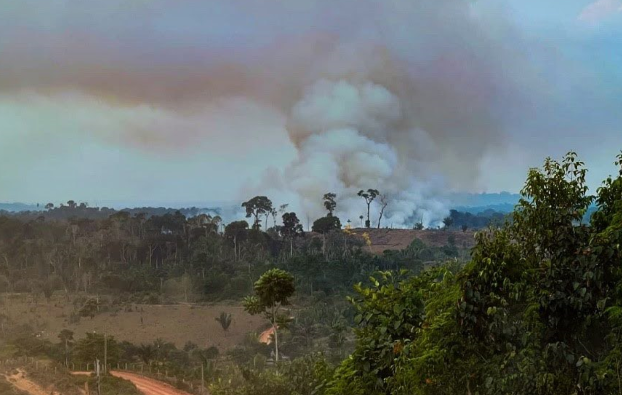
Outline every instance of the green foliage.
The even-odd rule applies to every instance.
[[[80,316],[83,317],[90,317],[92,320],[98,311],[98,303],[97,299],[93,298],[89,298],[81,308],[79,312]]]
[[[354,321],[358,322],[356,351],[338,369],[330,385],[328,394],[524,394],[607,394],[620,392],[622,379],[622,250],[622,169],[618,178],[606,180],[595,199],[597,206],[590,226],[581,222],[594,198],[588,195],[585,180],[586,171],[574,153],[569,153],[560,163],[547,158],[542,169],[531,169],[520,200],[510,223],[478,233],[470,262],[462,271],[447,267],[424,272],[416,277],[400,279],[388,274],[372,279],[372,287],[356,287],[360,297],[353,300],[359,313]],[[616,164],[622,166],[620,155]]]
[[[291,362],[285,362],[280,364],[278,372],[270,369],[252,369],[244,367],[240,369],[239,376],[234,380],[220,380],[210,386],[210,392],[214,395],[324,395],[326,386],[332,376],[333,370],[321,354],[311,354],[302,358],[298,358]]]
[[[324,234],[328,233],[332,231],[341,229],[341,223],[338,217],[332,216],[325,216],[327,217],[322,217],[313,222],[312,229],[315,232]]]
[[[293,255],[293,239],[302,235],[303,233],[303,228],[295,212],[291,212],[289,213],[284,213],[282,217],[283,222],[283,226],[279,229],[281,236],[285,239],[290,241],[290,256]]]
[[[262,306],[266,308],[270,308],[277,305],[285,305],[289,304],[289,299],[293,294],[295,290],[294,279],[292,275],[281,269],[274,268],[264,273],[254,285],[254,290],[257,297]]]
[[[328,217],[332,217],[337,205],[336,201],[337,195],[334,193],[325,193],[323,197],[323,202],[324,206],[328,212]]]
[[[261,229],[261,223],[259,217],[263,215],[270,215],[273,209],[272,206],[272,202],[265,196],[257,196],[242,204],[246,211],[246,218],[254,217],[253,229]]]
[[[245,298],[244,303],[244,307],[247,312],[253,315],[263,313],[270,322],[274,332],[275,357],[278,362],[279,358],[278,337],[278,331],[279,327],[286,327],[289,320],[289,316],[279,314],[280,307],[289,304],[289,298],[295,293],[294,277],[286,271],[275,268],[264,273],[254,285],[255,295]]]
[[[362,197],[364,199],[367,206],[367,218],[365,222],[365,226],[366,228],[370,228],[371,224],[370,217],[370,208],[371,204],[380,193],[378,190],[374,189],[368,189],[367,191],[363,190],[358,191],[358,196]]]
[[[74,350],[74,357],[76,362],[83,364],[94,363],[95,359],[99,359],[101,363],[103,363],[106,349],[107,353],[107,362],[114,365],[119,361],[120,353],[120,348],[113,336],[106,336],[106,339],[103,334],[91,333],[86,333],[85,337],[76,342]]]

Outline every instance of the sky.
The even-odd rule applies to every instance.
[[[540,165],[546,156],[557,158],[572,149],[587,163],[591,188],[614,171],[613,162],[622,145],[622,0],[411,0],[236,0],[186,1],[170,0],[98,1],[92,0],[0,1],[0,201],[59,202],[71,199],[97,204],[115,202],[171,205],[189,203],[239,201],[253,194],[268,194],[312,212],[317,209],[317,198],[330,187],[348,199],[356,189],[378,187],[392,194],[395,208],[388,217],[403,223],[413,210],[440,212],[444,191],[492,192],[520,190],[528,168]]]

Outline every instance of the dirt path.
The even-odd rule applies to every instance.
[[[177,389],[165,383],[135,374],[125,372],[111,371],[111,375],[130,381],[145,395],[191,395],[186,392]],[[47,395],[46,393],[41,395]]]
[[[262,332],[259,336],[259,341],[262,343],[267,344],[271,344],[272,340],[272,336],[274,333],[274,328],[270,327],[270,328]]]
[[[17,373],[9,376],[5,376],[10,383],[18,389],[27,393],[31,395],[61,395],[60,393],[53,391],[51,392],[44,389],[37,384],[26,378],[26,373],[22,370],[18,369]],[[171,395],[177,395],[176,393]]]

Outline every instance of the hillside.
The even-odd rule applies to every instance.
[[[83,318],[76,322],[70,322],[69,316],[73,310],[72,304],[67,302],[64,296],[57,292],[50,302],[40,301],[36,305],[29,294],[11,294],[2,311],[13,326],[27,325],[37,331],[42,339],[58,342],[58,333],[65,328],[74,332],[77,338],[81,338],[87,333],[97,332],[101,333],[106,332],[120,341],[127,341],[138,344],[149,343],[159,338],[173,343],[182,348],[186,342],[190,341],[202,347],[216,346],[222,352],[241,342],[248,333],[260,332],[265,321],[259,316],[251,316],[244,312],[241,306],[221,304],[207,306],[186,304],[166,305],[130,305],[131,309],[120,306],[112,310],[99,313],[93,318]],[[233,314],[233,322],[226,336],[216,319],[222,310]]]
[[[423,230],[401,229],[363,229],[357,228],[352,231],[361,236],[364,232],[368,234],[372,243],[371,249],[373,254],[381,254],[386,250],[401,250],[406,248],[417,238],[429,246],[440,247],[450,244],[450,239],[453,235],[455,245],[467,248],[474,246],[475,242],[473,231],[464,232],[456,230]]]

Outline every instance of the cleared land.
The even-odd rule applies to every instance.
[[[450,237],[453,236],[455,245],[461,247],[472,248],[475,244],[474,232],[469,230],[465,232],[454,230],[422,230],[400,229],[362,229],[358,228],[353,230],[358,236],[364,233],[368,233],[372,243],[371,249],[373,254],[381,254],[386,250],[399,250],[407,248],[415,239],[419,239],[429,246],[440,247],[449,244]]]
[[[266,321],[262,317],[248,315],[240,305],[232,304],[197,305],[193,304],[158,305],[132,304],[112,307],[92,318],[81,318],[79,322],[72,323],[69,318],[76,309],[73,304],[74,295],[68,299],[64,294],[57,292],[49,303],[41,297],[36,304],[30,294],[12,294],[3,296],[4,303],[0,306],[0,312],[5,314],[11,324],[27,324],[43,338],[55,342],[61,330],[68,329],[74,332],[76,338],[82,338],[86,332],[108,333],[120,341],[127,341],[137,344],[154,342],[157,338],[174,343],[180,349],[188,340],[202,347],[215,346],[222,352],[240,343],[248,333],[261,333],[265,328]],[[456,246],[470,248],[475,244],[473,231],[438,230],[379,229],[352,229],[357,235],[368,233],[372,242],[371,251],[377,255],[386,250],[400,250],[408,247],[416,238],[431,246],[440,247],[448,244],[452,236]],[[226,336],[216,318],[222,311],[233,314],[233,321]]]
[[[131,305],[131,311],[125,311],[124,307],[120,307],[120,311],[108,311],[98,314],[93,318],[82,318],[76,323],[70,323],[69,318],[74,308],[63,295],[56,294],[49,303],[44,300],[34,303],[30,295],[9,295],[0,309],[13,324],[28,324],[44,338],[54,342],[59,342],[57,337],[61,330],[68,329],[74,332],[76,338],[82,338],[86,332],[108,333],[120,341],[128,341],[136,344],[149,343],[159,338],[173,343],[180,348],[189,340],[201,347],[217,346],[221,352],[241,342],[248,333],[261,332],[266,321],[259,316],[251,316],[245,312],[241,306],[222,304],[205,306],[185,304],[169,305]],[[223,310],[233,315],[233,321],[226,335],[220,325],[215,319]]]

